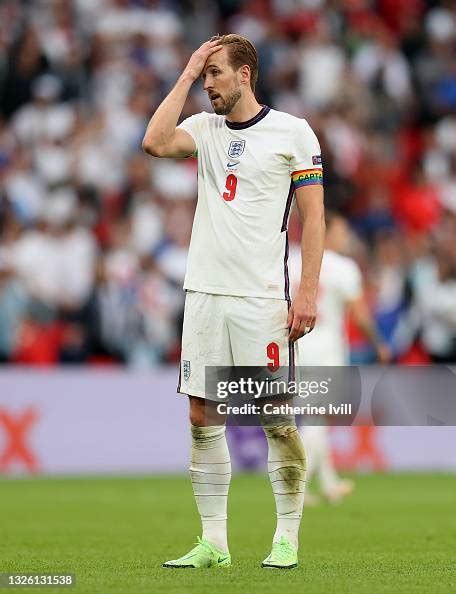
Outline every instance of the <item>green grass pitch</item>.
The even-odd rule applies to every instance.
[[[231,487],[229,509],[229,529],[233,567],[225,570],[180,570],[162,569],[161,562],[186,553],[199,533],[199,521],[187,477],[28,479],[4,479],[0,481],[0,572],[75,573],[78,581],[74,589],[34,588],[51,592],[73,592],[77,594],[207,593],[228,592],[243,594],[291,592],[301,593],[446,592],[456,591],[456,477],[449,475],[367,475],[358,477],[356,492],[340,506],[306,509],[301,529],[300,566],[294,570],[267,570],[260,567],[261,560],[268,554],[274,526],[274,505],[267,476],[255,475],[234,475]]]

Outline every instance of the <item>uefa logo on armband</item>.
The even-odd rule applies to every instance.
[[[188,360],[183,360],[182,363],[182,368],[183,376],[186,381],[189,379],[191,372],[191,368],[190,361]]]
[[[228,156],[231,158],[235,158],[239,157],[243,154],[245,146],[245,140],[241,140],[237,141],[231,141],[228,150]]]

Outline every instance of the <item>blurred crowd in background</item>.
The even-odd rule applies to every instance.
[[[456,3],[452,1],[332,0],[2,0],[0,7],[0,361],[41,365],[64,363],[118,363],[141,367],[178,360],[184,296],[182,286],[196,196],[196,162],[151,159],[141,152],[141,141],[151,114],[175,82],[193,50],[214,33],[236,32],[247,37],[257,46],[261,67],[256,97],[264,104],[308,119],[321,141],[325,176],[325,204],[347,216],[353,231],[351,252],[362,268],[369,305],[398,362],[456,362]],[[361,334],[347,321],[353,362],[371,362],[373,355]],[[186,104],[184,117],[211,107],[197,82]],[[299,226],[295,212],[290,223],[290,239],[299,241]]]

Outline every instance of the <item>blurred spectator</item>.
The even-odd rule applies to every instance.
[[[346,58],[343,46],[334,42],[329,24],[322,16],[313,29],[303,34],[301,43],[298,67],[300,79],[300,94],[306,110],[311,112],[325,109],[335,101],[342,89],[346,65]]]
[[[140,255],[146,255],[152,252],[161,239],[163,231],[163,210],[151,187],[152,179],[151,162],[145,155],[135,154],[128,162],[128,171],[127,184],[121,196],[125,212],[129,214],[131,222],[131,240],[132,248]]]
[[[73,190],[63,188],[55,191],[47,197],[47,203],[38,228],[24,232],[13,247],[14,261],[17,273],[32,297],[50,308],[56,309],[60,307],[79,309],[83,307],[91,292],[94,282],[96,248],[92,233],[76,223],[76,197]]]
[[[20,282],[15,276],[13,268],[5,250],[0,252],[0,363],[5,363],[11,360],[17,344],[19,328],[25,315],[27,307],[27,294]]]
[[[370,39],[364,41],[358,48],[353,60],[353,68],[359,80],[369,85],[379,93],[383,93],[388,97],[401,105],[404,110],[407,106],[407,101],[410,97],[410,67],[398,47],[398,43],[394,36],[383,24],[372,29]]]
[[[44,181],[41,176],[37,174],[32,166],[32,160],[30,154],[26,151],[22,149],[18,149],[9,156],[9,167],[3,181],[5,194],[12,206],[18,218],[25,225],[35,222],[39,217],[44,206],[45,194],[45,186]]]
[[[18,109],[32,98],[32,86],[35,79],[48,70],[49,65],[42,48],[35,30],[26,26],[22,31],[17,31],[18,37],[11,40],[5,71],[2,77],[2,85],[0,93],[0,100],[1,112],[7,119]]]
[[[17,111],[12,122],[12,129],[21,144],[33,148],[44,142],[60,141],[69,134],[74,123],[75,115],[72,106],[59,101],[61,95],[62,87],[60,80],[51,74],[45,74],[35,79],[31,87],[31,101]]]
[[[418,296],[420,310],[422,314],[422,343],[434,362],[439,363],[450,363],[456,361],[456,262],[454,255],[439,250],[437,257],[437,265],[431,282],[423,293]]]

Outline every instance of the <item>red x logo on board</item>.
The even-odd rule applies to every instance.
[[[21,463],[31,472],[37,472],[38,468],[37,458],[31,450],[27,443],[27,435],[39,416],[33,408],[26,408],[21,415],[14,416],[4,409],[0,409],[0,432],[5,432],[6,439],[4,448],[0,455],[0,472],[6,471],[13,462]]]
[[[351,429],[353,439],[350,450],[342,452],[339,451],[333,452],[333,457],[336,467],[346,470],[356,470],[367,466],[377,471],[384,471],[387,467],[387,462],[381,449],[377,441],[377,427],[370,425],[364,426],[353,426]]]

